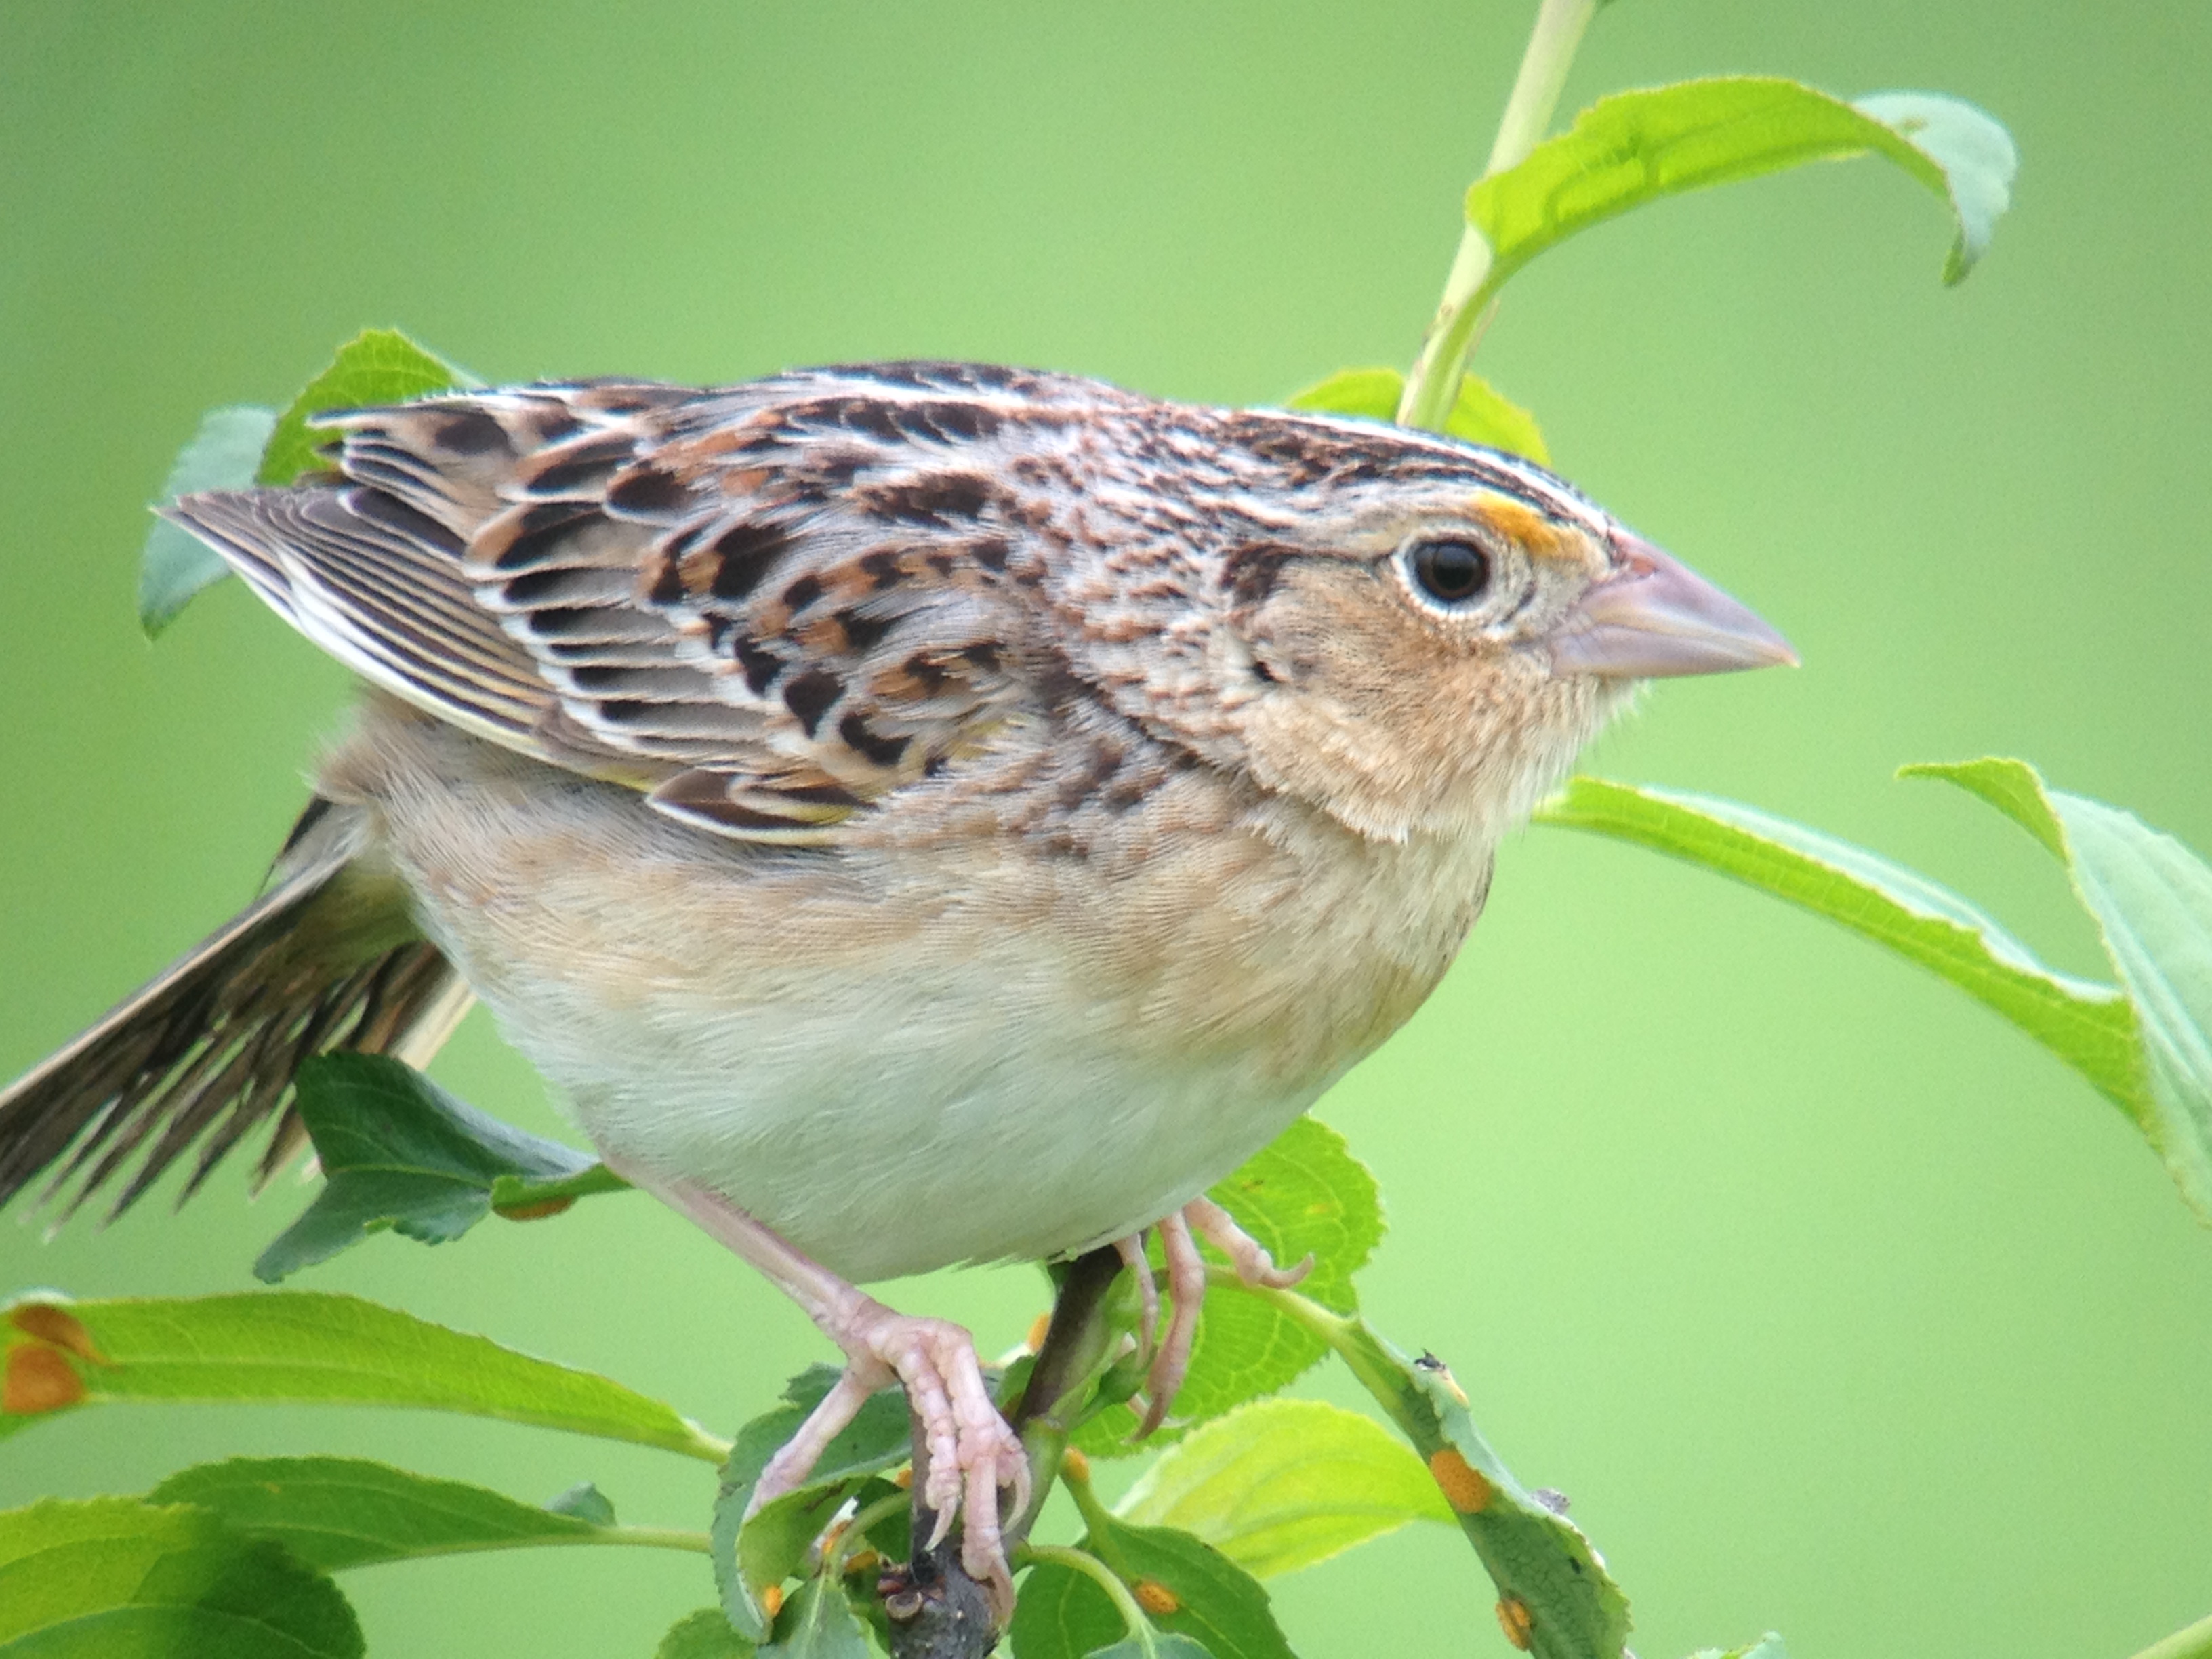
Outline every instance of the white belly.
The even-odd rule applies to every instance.
[[[584,1128],[601,1150],[709,1187],[844,1277],[865,1282],[961,1262],[1051,1257],[1118,1237],[1177,1208],[1272,1139],[1333,1079],[1320,1077],[1293,1091],[1242,1056],[1178,1066],[1139,1054],[1141,1035],[1079,1016],[1063,975],[1045,969],[1012,975],[994,971],[887,973],[866,988],[787,983],[769,1000],[711,1012],[684,1007],[681,995],[652,998],[635,1010],[666,1034],[659,1050],[610,1066],[624,1040],[555,998],[501,1011],[510,1039],[567,1091]]]

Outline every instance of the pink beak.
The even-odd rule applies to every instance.
[[[1799,658],[1784,638],[1759,616],[1656,547],[1622,530],[1612,538],[1620,567],[1590,589],[1548,641],[1554,672],[1620,678],[1644,678],[1719,672],[1798,663]]]

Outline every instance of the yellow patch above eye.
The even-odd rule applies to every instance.
[[[1500,536],[1519,546],[1533,558],[1565,558],[1571,556],[1575,550],[1570,534],[1535,509],[1522,502],[1491,494],[1476,497],[1470,506],[1470,514]]]

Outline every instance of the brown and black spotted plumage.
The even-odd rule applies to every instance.
[[[1196,1288],[1193,1227],[1267,1273],[1196,1196],[1284,1126],[1419,1005],[1480,914],[1496,845],[1642,678],[1787,660],[1772,632],[1547,473],[1497,451],[1355,420],[1164,404],[1075,377],[956,363],[814,369],[714,391],[604,380],[495,389],[329,415],[331,471],[292,488],[187,496],[168,515],[221,552],[277,611],[369,683],[356,728],[321,763],[313,820],[258,906],[0,1099],[0,1199],[60,1158],[99,1186],[144,1147],[125,1200],[205,1134],[198,1175],[255,1122],[282,1114],[289,1066],[331,1046],[426,1053],[471,990],[564,1093],[604,1158],[727,1241],[799,1299],[848,1352],[848,1376],[759,1488],[793,1480],[865,1391],[898,1376],[941,1445],[939,1512],[967,1504],[973,1571],[1003,1576],[985,1500],[1019,1465],[957,1328],[891,1315],[848,1284],[957,1262],[1060,1255],[1160,1226],[1182,1299],[1152,1383],[1153,1417],[1166,1410]]]

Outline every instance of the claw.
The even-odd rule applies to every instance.
[[[969,1576],[985,1587],[1001,1628],[1010,1619],[1014,1595],[1000,1528],[1000,1489],[1012,1487],[1014,1514],[1026,1510],[1031,1494],[1027,1455],[989,1396],[970,1334],[951,1322],[900,1316],[801,1254],[781,1237],[708,1189],[610,1155],[607,1166],[690,1217],[790,1294],[847,1356],[846,1370],[793,1436],[765,1466],[748,1505],[747,1516],[804,1484],[830,1442],[852,1422],[872,1394],[896,1381],[903,1388],[921,1426],[929,1468],[923,1497],[938,1517],[932,1547],[942,1542],[957,1516],[964,1515],[961,1561]]]
[[[1249,1286],[1284,1289],[1301,1282],[1312,1270],[1316,1260],[1311,1252],[1291,1268],[1278,1268],[1267,1250],[1243,1230],[1220,1206],[1200,1197],[1158,1224],[1167,1268],[1169,1293],[1173,1305],[1169,1327],[1152,1356],[1145,1391],[1146,1408],[1132,1438],[1141,1439],[1156,1431],[1166,1419],[1188,1372],[1207,1273],[1193,1233],[1226,1255],[1241,1281]],[[1142,1231],[1117,1242],[1116,1249],[1138,1277],[1145,1298],[1146,1340],[1157,1323],[1158,1293],[1143,1250]]]
[[[1148,1360],[1154,1352],[1160,1306],[1158,1286],[1145,1249],[1145,1232],[1143,1229],[1116,1242],[1115,1249],[1136,1280],[1141,1300],[1141,1320],[1139,1328],[1139,1354]]]

